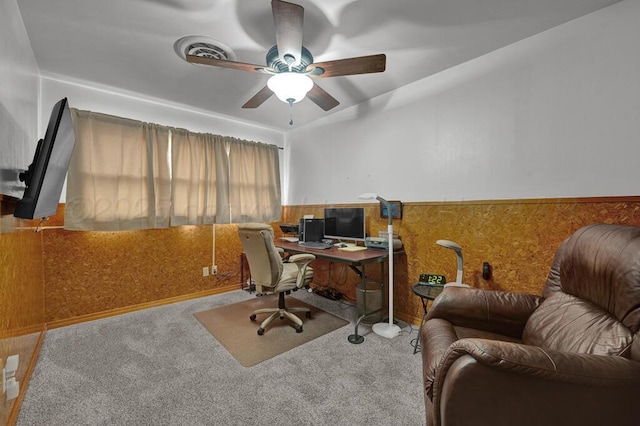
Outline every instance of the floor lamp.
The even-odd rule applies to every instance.
[[[373,325],[372,329],[375,334],[388,338],[393,338],[397,336],[401,330],[399,326],[393,323],[393,296],[394,276],[393,267],[394,263],[393,246],[393,231],[392,218],[393,214],[391,204],[386,200],[378,196],[374,193],[364,193],[359,196],[360,199],[365,200],[370,200],[375,199],[384,204],[387,212],[388,220],[388,242],[389,258],[388,262],[389,276],[388,280],[389,292],[389,302],[388,323],[381,322]]]

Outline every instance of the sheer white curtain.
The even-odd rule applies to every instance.
[[[99,230],[106,231],[157,228],[172,226],[256,221],[267,222],[279,220],[281,216],[281,193],[278,150],[276,146],[209,134],[203,134],[86,111],[72,110],[76,140],[67,180],[67,198],[65,212],[65,228],[75,230]]]
[[[281,219],[281,191],[278,146],[238,140],[233,140],[228,143],[229,173],[229,195],[231,222],[239,223],[246,222],[272,222]]]
[[[109,231],[166,227],[168,223],[168,207],[170,202],[169,169],[167,165],[168,143],[168,129],[146,123],[103,114],[72,109],[76,141],[67,178],[67,197],[65,209],[65,228],[73,230],[96,230]]]

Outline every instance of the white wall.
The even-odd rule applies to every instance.
[[[426,201],[636,195],[640,193],[640,49],[640,0],[626,0],[408,86],[310,125],[293,130],[286,135],[286,155],[290,165],[288,204],[346,203],[357,202],[357,195],[364,192],[376,192],[385,198],[406,201]]]
[[[2,0],[0,6],[0,193],[21,198],[25,184],[18,181],[18,173],[28,167],[32,160],[38,138],[38,122],[39,70],[18,8],[15,0]]]
[[[98,86],[92,83],[77,82],[68,79],[49,76],[45,74],[42,78],[42,92],[43,110],[54,105],[60,98],[67,97],[72,108],[94,111],[162,125],[184,128],[196,132],[204,132],[211,133],[283,146],[284,139],[282,132],[256,126],[221,116],[217,116],[205,111],[192,108],[158,99],[149,98],[139,94],[123,92],[119,89]]]

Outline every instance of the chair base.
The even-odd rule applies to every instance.
[[[262,322],[257,332],[258,335],[263,335],[265,330],[273,320],[279,317],[281,319],[287,318],[294,323],[297,334],[303,332],[303,323],[301,319],[293,313],[300,312],[304,312],[307,319],[311,317],[311,313],[309,308],[301,307],[294,307],[288,308],[285,306],[284,299],[285,293],[279,293],[279,308],[264,308],[254,311],[250,316],[250,321],[255,321],[257,316],[257,315],[268,313],[272,314]]]

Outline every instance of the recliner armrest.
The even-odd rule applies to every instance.
[[[493,332],[521,339],[524,327],[531,313],[539,306],[543,299],[542,297],[530,294],[488,290],[470,288],[446,287],[434,301],[427,315],[427,319],[440,318],[448,321],[457,326],[472,328]]]
[[[433,403],[436,408],[436,424],[461,425],[511,425],[566,424],[599,425],[605,424],[628,425],[636,424],[640,411],[636,396],[640,390],[640,362],[616,356],[593,355],[542,349],[537,347],[514,343],[481,339],[461,339],[450,346],[437,369],[433,387]]]
[[[529,375],[557,381],[593,386],[628,386],[632,385],[640,387],[640,362],[617,356],[595,355],[561,351],[548,349],[517,343],[475,338],[459,339],[450,346],[441,364],[440,368],[455,361],[460,356],[468,354],[484,365],[522,375]],[[437,375],[445,373],[441,370]]]

